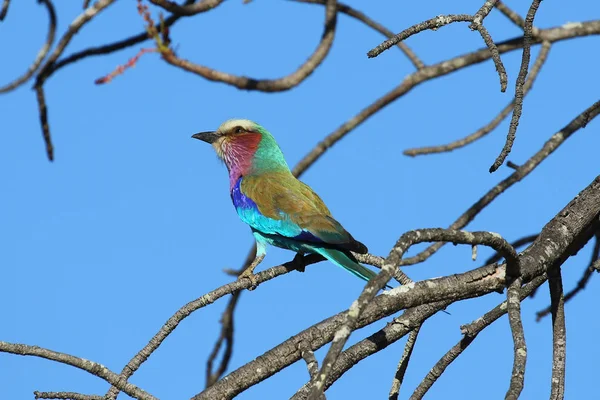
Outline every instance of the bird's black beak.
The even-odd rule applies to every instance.
[[[201,140],[210,144],[216,141],[219,137],[214,131],[206,131],[208,132],[203,132],[197,133],[191,136],[193,138]]]

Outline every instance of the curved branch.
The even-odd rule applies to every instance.
[[[121,377],[101,364],[67,354],[54,351],[44,348],[22,344],[18,344],[0,341],[0,352],[26,356],[33,356],[72,366],[85,371],[104,380],[109,383],[114,385],[127,394],[137,399],[144,400],[157,400],[156,398],[143,390],[121,378]]]
[[[529,66],[531,46],[533,38],[532,30],[534,18],[538,8],[542,0],[534,0],[526,16],[524,28],[524,42],[522,58],[520,70],[516,82],[513,114],[512,116],[506,141],[501,152],[492,165],[489,170],[490,173],[495,172],[503,163],[510,152],[515,139],[517,129],[522,110],[525,80],[527,76]]]
[[[507,313],[507,302],[504,301],[482,316],[473,321],[467,325],[461,326],[461,331],[464,337],[455,345],[438,361],[421,382],[410,397],[410,400],[421,400],[427,392],[448,367],[476,338],[478,334],[493,323],[502,316]],[[519,293],[520,301],[522,301],[529,296],[540,286],[546,281],[546,274],[537,277],[522,288]]]
[[[463,147],[483,137],[495,129],[510,113],[514,107],[514,98],[491,122],[475,132],[463,138],[445,145],[416,148],[404,150],[403,154],[410,156],[447,152]],[[541,46],[540,52],[535,62],[524,86],[524,96],[530,91],[542,67],[546,61],[551,47],[551,43],[544,41]]]
[[[383,328],[366,338],[351,346],[342,353],[334,365],[332,372],[325,385],[328,388],[356,364],[362,360],[386,348],[414,330],[419,326],[427,319],[436,313],[442,310],[449,305],[452,301],[444,301],[421,305],[408,309],[400,316],[396,318],[390,323]],[[303,385],[290,400],[305,400],[308,396],[311,387],[310,382]]]
[[[120,376],[125,380],[132,376],[135,372],[174,330],[178,325],[182,321],[195,311],[208,305],[213,303],[220,298],[226,295],[234,293],[244,289],[248,289],[253,284],[247,279],[242,279],[222,286],[188,303],[182,307],[165,323],[144,348],[139,351],[128,363],[123,369]],[[256,281],[257,285],[297,269],[293,260],[282,265],[271,268],[256,274]],[[324,260],[323,256],[311,254],[304,257],[303,262],[304,266],[319,262]],[[107,399],[115,399],[119,391],[114,385],[109,390],[106,396]]]
[[[300,176],[311,165],[315,162],[331,147],[353,130],[373,115],[420,84],[438,77],[452,73],[468,66],[483,62],[491,58],[489,50],[485,48],[473,52],[461,55],[446,61],[425,67],[407,76],[401,84],[368,106],[328,135],[320,142],[294,167],[293,172],[296,176]],[[551,43],[575,37],[600,34],[600,20],[584,22],[567,28],[561,26],[540,30],[540,41],[547,41]],[[501,54],[521,48],[523,44],[523,37],[517,37],[498,44],[498,49]],[[404,260],[402,265],[408,265],[420,262],[424,260],[417,260],[414,256]],[[465,226],[466,225],[452,225],[450,229],[459,229]],[[433,253],[438,249],[432,251],[431,247],[425,251]]]
[[[0,21],[3,21],[5,18],[7,14],[10,3],[10,0],[3,0],[3,2],[2,6],[0,10]]]
[[[506,71],[500,58],[498,49],[489,33],[482,24],[486,5],[483,6],[474,16],[463,14],[441,15],[411,26],[393,37],[385,41],[371,50],[367,53],[368,57],[372,58],[376,57],[396,44],[412,36],[425,30],[436,30],[446,25],[456,22],[472,22],[469,26],[471,30],[477,30],[480,34],[489,50],[496,67],[500,80],[502,93],[506,90],[507,82]]]
[[[474,219],[476,215],[507,189],[524,178],[561,145],[568,138],[575,132],[582,128],[600,113],[600,100],[588,108],[555,134],[544,144],[542,148],[513,173],[490,190],[474,204],[453,223],[450,225],[449,229],[460,229],[465,226]],[[413,265],[424,261],[440,249],[445,243],[435,243],[416,255],[402,260],[399,266]]]
[[[49,23],[46,41],[45,42],[39,51],[33,63],[23,75],[7,85],[0,87],[0,93],[5,93],[15,89],[30,79],[37,70],[48,53],[54,41],[56,29],[56,23],[57,23],[55,10],[51,0],[38,0],[38,3],[45,5],[47,9],[49,18]],[[7,5],[8,1],[4,3]],[[1,15],[0,16],[0,20],[2,20]]]
[[[328,54],[334,40],[336,21],[337,21],[336,0],[327,0],[327,4],[325,8],[325,26],[323,35],[319,44],[309,59],[294,72],[284,77],[277,79],[269,79],[259,80],[218,71],[189,61],[178,57],[171,51],[162,52],[162,57],[167,63],[203,77],[208,80],[221,82],[246,90],[254,90],[266,92],[275,92],[288,90],[298,85],[314,72]]]
[[[148,0],[152,3],[166,10],[171,12],[176,15],[185,16],[189,16],[205,12],[216,7],[221,4],[224,0],[202,0],[197,3],[185,5],[181,6],[176,3],[172,1],[166,0]]]
[[[325,383],[332,368],[352,332],[357,328],[357,323],[364,310],[371,302],[379,291],[387,284],[403,255],[411,246],[420,243],[434,241],[451,241],[455,243],[489,246],[502,253],[507,261],[506,276],[519,276],[519,260],[515,251],[509,243],[497,234],[488,232],[473,232],[455,231],[440,229],[421,229],[403,234],[390,252],[380,273],[374,278],[368,281],[364,289],[357,299],[350,307],[345,315],[343,324],[337,329],[331,345],[325,357],[318,375],[314,381],[309,396],[309,400],[318,400],[323,392]],[[400,289],[405,289],[404,285]]]
[[[103,10],[112,4],[116,0],[99,0],[81,14],[71,22],[67,31],[62,37],[54,50],[40,71],[38,75],[36,84],[42,84],[53,71],[53,66],[56,61],[61,55],[75,34],[88,22]]]
[[[338,12],[341,12],[362,22],[366,25],[372,28],[388,38],[394,37],[394,33],[382,25],[366,16],[365,14],[347,5],[337,2],[337,8]],[[401,51],[405,54],[418,70],[426,66],[415,53],[403,42],[399,42],[397,45]],[[324,5],[326,4],[326,0],[292,0],[297,2],[309,4],[319,4]]]

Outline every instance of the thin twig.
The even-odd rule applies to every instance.
[[[253,90],[267,92],[276,92],[288,90],[298,85],[314,72],[317,67],[321,64],[328,54],[334,40],[337,17],[336,0],[327,0],[327,4],[325,8],[325,16],[324,31],[319,44],[315,50],[307,60],[294,72],[281,78],[275,79],[257,79],[239,76],[215,70],[206,66],[200,65],[179,57],[172,51],[165,51],[161,52],[163,59],[168,63],[187,71],[198,75],[208,80],[222,82],[244,90]]]
[[[157,400],[156,398],[143,390],[121,378],[121,377],[101,364],[67,354],[53,351],[45,348],[23,344],[19,344],[0,341],[0,352],[26,356],[32,356],[42,358],[75,367],[96,376],[117,387],[122,391],[134,398],[142,400]]]
[[[39,111],[39,115],[46,151],[47,156],[50,161],[53,161],[54,157],[54,149],[51,138],[48,122],[47,108],[46,103],[44,90],[42,86],[37,84],[33,87],[36,92],[36,97],[38,104]]]
[[[515,139],[517,129],[521,115],[524,95],[524,87],[529,65],[532,40],[532,28],[535,15],[542,0],[534,0],[530,7],[525,20],[524,31],[524,43],[520,70],[516,81],[514,107],[508,133],[505,144],[500,154],[496,159],[490,169],[490,173],[495,172],[503,163],[510,152]]]
[[[473,321],[469,324],[461,326],[461,331],[464,337],[443,356],[438,361],[421,382],[410,397],[410,400],[421,400],[427,392],[448,367],[476,338],[478,334],[501,317],[507,313],[507,302],[504,301],[482,316]],[[519,295],[521,301],[528,297],[532,292],[546,281],[546,274],[537,277],[521,288]]]
[[[489,246],[502,253],[507,261],[506,276],[519,276],[519,261],[515,250],[498,234],[487,232],[470,232],[439,229],[422,229],[408,232],[402,235],[388,256],[380,273],[374,278],[369,281],[358,298],[348,309],[344,322],[337,330],[328,352],[325,357],[317,378],[313,382],[309,400],[317,400],[323,392],[328,375],[342,350],[351,333],[356,327],[357,322],[363,311],[376,295],[388,282],[406,250],[413,245],[430,241],[450,241],[454,243],[469,244],[479,244]]]
[[[172,1],[166,0],[148,0],[152,3],[166,10],[171,12],[176,15],[186,16],[190,16],[194,15],[211,10],[221,4],[224,0],[202,0],[197,3],[185,5],[182,6]]]
[[[490,190],[455,221],[448,229],[461,229],[474,219],[476,215],[507,189],[524,178],[561,145],[567,139],[575,132],[582,128],[600,113],[600,101],[597,101],[556,133],[543,145],[541,149],[528,160],[517,170]],[[406,258],[401,261],[400,266],[413,265],[424,261],[437,252],[445,243],[435,243],[413,257]]]
[[[298,345],[298,349],[300,352],[301,356],[306,363],[310,378],[314,378],[318,372],[318,363],[315,357],[314,352],[310,349],[310,345],[305,341],[301,341]]]
[[[48,53],[54,41],[57,21],[54,6],[50,0],[38,0],[39,3],[45,5],[48,12],[49,18],[48,30],[45,42],[42,47],[38,52],[34,61],[32,64],[23,75],[7,85],[0,87],[0,93],[5,93],[15,89],[30,79],[37,70]],[[8,5],[8,0],[6,0],[4,5]],[[2,20],[1,16],[0,20]]]
[[[564,301],[565,303],[572,299],[576,295],[585,288],[594,271],[594,264],[599,260],[600,256],[600,232],[596,234],[595,244],[592,253],[591,259],[582,276],[575,287],[568,292],[564,297]],[[549,305],[548,307],[536,313],[536,321],[540,321],[544,317],[550,313],[552,309],[552,305]]]
[[[516,249],[517,249],[525,245],[527,245],[536,240],[540,233],[536,233],[538,234],[529,235],[516,240],[513,242],[511,242],[511,246],[512,246]],[[502,259],[502,255],[499,253],[495,253],[494,255],[487,259],[484,263],[485,265],[500,261]]]
[[[415,148],[405,150],[403,154],[410,156],[424,155],[436,153],[449,152],[467,145],[483,137],[495,129],[510,113],[514,107],[514,98],[492,121],[475,132],[463,138],[444,145]],[[528,94],[533,84],[547,59],[551,46],[550,42],[543,42],[538,56],[532,68],[531,72],[528,76],[524,88],[524,95]]]
[[[501,0],[498,0],[496,6],[497,9],[516,25],[522,29],[524,29],[525,24],[525,20],[517,13],[504,4]],[[532,27],[532,34],[535,38],[539,33],[539,29],[535,27]]]
[[[426,320],[436,313],[442,310],[452,303],[452,301],[444,301],[425,304],[407,309],[400,316],[395,318],[383,328],[366,338],[351,346],[346,350],[341,353],[325,385],[325,389],[329,387],[355,365],[362,360],[386,348],[414,330]],[[308,396],[310,388],[310,381],[299,389],[290,400],[306,400]]]
[[[388,39],[369,51],[368,51],[367,55],[370,59],[376,57],[396,44],[401,42],[414,35],[426,30],[437,30],[446,25],[457,22],[473,22],[473,16],[466,14],[452,14],[450,15],[440,15],[412,26],[408,28]]]
[[[2,6],[0,10],[0,21],[3,21],[5,18],[7,14],[10,3],[10,0],[4,0]]]
[[[408,363],[412,354],[421,326],[418,326],[410,333],[406,343],[404,349],[402,356],[398,364],[394,378],[392,384],[388,398],[391,400],[397,400],[399,396],[400,390],[408,365]]]
[[[462,14],[441,15],[414,25],[408,28],[372,49],[367,54],[369,58],[377,57],[384,51],[414,35],[425,30],[436,30],[446,25],[457,22],[472,22],[469,26],[471,30],[478,30],[490,52],[500,78],[501,88],[502,93],[506,90],[507,80],[506,72],[500,57],[498,49],[495,43],[487,30],[482,24],[486,6],[484,5],[474,16]]]
[[[232,355],[234,339],[234,311],[242,291],[238,291],[233,293],[226,308],[221,317],[221,331],[216,343],[207,361],[206,372],[206,387],[210,386],[219,379],[220,379],[227,369],[229,363]],[[225,342],[225,349],[217,370],[213,372],[213,364],[223,344]]]
[[[188,303],[182,307],[171,317],[167,321],[154,336],[145,347],[138,352],[128,363],[123,369],[120,376],[123,380],[127,380],[136,371],[173,331],[178,325],[182,321],[195,311],[215,302],[215,301],[224,296],[251,287],[252,283],[247,279],[241,279],[222,286]],[[256,274],[256,284],[259,285],[276,277],[295,270],[293,262],[288,263],[273,267]],[[112,386],[106,394],[106,399],[115,399],[119,392],[119,388]],[[318,257],[313,257],[309,255],[305,257],[305,266],[322,260]]]
[[[551,389],[550,400],[560,400],[564,399],[565,381],[566,351],[566,331],[564,305],[563,288],[561,272],[561,267],[557,265],[550,268],[548,272],[548,278],[552,311],[553,350]]]
[[[363,13],[345,4],[337,2],[337,10],[362,22],[382,34],[388,38],[394,37],[394,33],[377,22],[368,17]],[[412,62],[416,69],[420,69],[426,66],[415,53],[403,42],[400,42],[396,44],[400,49],[409,59]],[[308,4],[319,4],[324,5],[326,4],[326,0],[293,0],[295,1]]]
[[[504,399],[510,400],[514,400],[518,399],[524,385],[524,378],[527,354],[527,350],[521,318],[520,296],[522,280],[520,277],[513,280],[513,282],[509,285],[507,293],[507,307],[511,331],[513,339],[514,349],[514,357],[513,366],[509,388]]]
[[[73,392],[45,392],[35,391],[34,393],[35,399],[50,399],[73,400],[104,400],[104,396],[96,395],[89,395]]]

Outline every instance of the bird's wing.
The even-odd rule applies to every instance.
[[[282,236],[304,242],[332,245],[341,249],[350,250],[361,253],[367,253],[367,247],[355,240],[331,215],[328,209],[322,200],[311,188],[288,173],[271,173],[258,176],[245,176],[232,192],[232,199],[241,218],[253,228],[263,233]],[[239,198],[236,205],[236,196]],[[239,193],[235,194],[238,187]]]

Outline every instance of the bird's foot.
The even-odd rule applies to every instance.
[[[300,272],[305,272],[305,270],[306,264],[304,259],[304,255],[300,253],[297,253],[292,261],[294,268]]]
[[[246,278],[250,280],[251,286],[247,289],[251,291],[255,289],[258,285],[257,279],[256,276],[251,269],[246,269],[238,276],[238,280],[242,280],[242,279]]]

